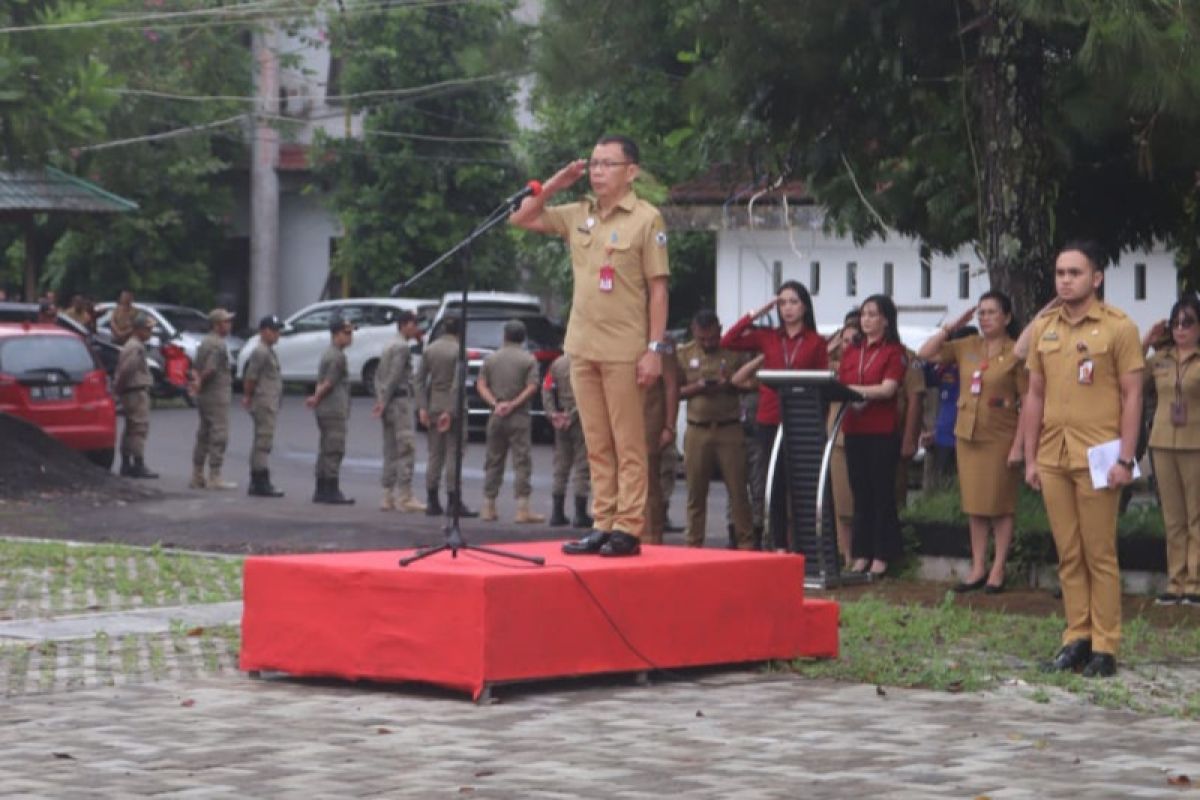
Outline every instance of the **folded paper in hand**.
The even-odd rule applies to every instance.
[[[1108,474],[1111,468],[1116,464],[1120,454],[1120,439],[1115,439],[1092,447],[1087,450],[1090,475],[1094,488],[1098,490],[1108,488]],[[1135,460],[1132,476],[1135,480],[1141,476],[1141,471]]]

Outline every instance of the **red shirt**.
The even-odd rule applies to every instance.
[[[828,370],[828,358],[825,339],[815,331],[805,329],[795,336],[787,336],[783,328],[766,328],[752,325],[752,318],[746,314],[722,336],[721,347],[732,350],[762,352],[764,359],[761,369]],[[756,421],[761,424],[778,425],[781,419],[778,398],[775,390],[760,383],[759,390],[759,403]]]
[[[903,381],[908,360],[903,345],[888,342],[882,338],[874,344],[868,344],[864,339],[861,344],[847,344],[843,351],[838,374],[839,382],[848,385],[879,385],[889,378],[898,382],[897,393],[887,400],[868,401],[865,407],[860,410],[851,407],[843,418],[842,431],[846,434],[896,434],[899,425],[898,408],[899,392],[903,391]]]

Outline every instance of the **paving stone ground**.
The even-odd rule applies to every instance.
[[[785,675],[740,670],[694,673],[641,688],[621,679],[556,682],[504,688],[496,705],[477,706],[458,695],[410,686],[391,687],[251,678],[239,675],[17,698],[0,706],[0,793],[7,797],[303,797],[660,798],[666,795],[703,798],[1150,798],[1190,796],[1168,780],[1182,773],[1200,777],[1200,747],[1195,724],[1064,703],[1039,704],[999,694],[963,695],[890,689],[882,696],[871,686],[808,681]]]

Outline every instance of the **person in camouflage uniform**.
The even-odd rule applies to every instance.
[[[125,289],[120,292],[117,304],[113,309],[109,321],[109,328],[111,332],[112,340],[115,344],[124,345],[131,337],[134,330],[134,322],[138,312],[134,306],[134,296],[132,291]],[[150,325],[153,329],[153,320]]]
[[[157,478],[158,474],[149,470],[144,464],[144,450],[149,428],[150,412],[149,390],[152,384],[144,343],[151,337],[154,326],[153,320],[146,314],[139,312],[132,321],[132,333],[122,348],[114,375],[114,393],[119,397],[126,420],[121,442],[121,461],[120,474],[125,477],[142,478]]]
[[[243,377],[243,392],[242,405],[252,415],[254,435],[250,459],[250,484],[248,495],[264,497],[281,497],[284,493],[271,484],[268,458],[273,446],[277,413],[281,402],[283,386],[278,358],[273,349],[278,340],[283,323],[276,315],[268,315],[259,322],[259,342],[247,362]]]
[[[547,372],[542,389],[543,406],[553,426],[555,439],[552,513],[549,521],[551,526],[565,526],[569,524],[579,528],[591,528],[593,521],[588,512],[588,502],[590,491],[590,477],[586,446],[570,379],[570,356],[564,353],[554,360]],[[565,513],[565,501],[568,481],[573,475],[574,493],[574,517],[570,520]]]
[[[306,407],[314,410],[319,431],[319,449],[316,467],[316,486],[312,501],[318,503],[341,505],[354,503],[354,499],[344,496],[340,489],[340,466],[345,455],[348,416],[350,412],[350,399],[348,365],[344,350],[352,343],[354,326],[347,320],[335,315],[330,322],[331,343],[321,357],[318,367],[316,391],[305,400]]]
[[[226,340],[231,330],[234,315],[222,308],[216,308],[209,313],[211,331],[200,343],[193,366],[191,392],[195,398],[199,417],[193,453],[193,473],[189,486],[194,489],[228,490],[236,488],[236,484],[223,479],[221,473],[228,440],[228,420],[232,394],[232,377]],[[206,479],[204,471],[207,461],[209,471]]]
[[[376,401],[372,413],[375,418],[382,419],[383,433],[383,463],[382,482],[383,494],[380,507],[384,511],[424,512],[427,506],[413,498],[412,485],[415,456],[415,438],[412,400],[413,388],[413,374],[410,341],[420,342],[422,334],[416,314],[406,309],[397,318],[398,336],[384,349],[375,378]]]
[[[428,458],[426,470],[427,505],[426,514],[431,516],[452,513],[457,509],[459,517],[478,516],[463,504],[456,479],[459,437],[465,438],[465,420],[458,419],[459,357],[461,321],[457,316],[447,316],[442,323],[442,334],[426,348],[415,381],[417,391],[420,423],[428,430]],[[444,511],[439,500],[439,485],[444,473],[449,503]]]
[[[514,521],[518,523],[542,523],[546,518],[530,510],[532,460],[531,453],[531,425],[529,405],[539,386],[537,360],[525,349],[526,327],[520,320],[509,320],[504,327],[502,346],[484,359],[477,385],[479,396],[493,410],[487,424],[487,451],[485,465],[484,506],[480,516],[485,521],[497,520],[496,500],[503,478],[505,462],[510,448],[513,454],[514,486],[517,508]]]

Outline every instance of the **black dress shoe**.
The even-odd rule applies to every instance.
[[[633,556],[640,553],[640,539],[622,531],[613,531],[610,535],[608,541],[599,549],[599,555],[609,557],[616,557]]]
[[[1063,646],[1053,660],[1043,665],[1043,671],[1049,672],[1064,671],[1072,671],[1080,668],[1089,663],[1092,657],[1091,641],[1087,639],[1078,639]]]
[[[608,531],[593,530],[576,541],[566,543],[561,547],[564,554],[573,555],[594,554],[599,553],[601,549],[609,540],[611,535]]]
[[[1088,678],[1105,678],[1114,676],[1116,673],[1116,664],[1115,657],[1111,654],[1097,651],[1093,653],[1091,658],[1082,671],[1082,676]]]
[[[974,592],[984,588],[987,578],[985,576],[973,582],[959,582],[953,589],[954,592],[960,594]]]

